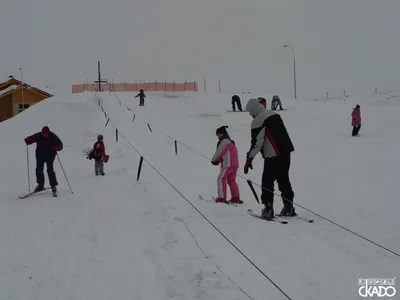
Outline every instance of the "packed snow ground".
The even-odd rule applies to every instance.
[[[155,299],[271,299],[278,300],[287,298],[279,291],[231,245],[183,198],[159,174],[163,176],[177,189],[291,298],[295,300],[363,299],[358,295],[358,278],[399,277],[400,265],[398,257],[298,207],[297,212],[302,216],[316,219],[314,225],[295,219],[287,225],[266,222],[252,218],[245,212],[249,207],[258,212],[263,208],[255,200],[244,179],[238,178],[243,206],[235,207],[198,199],[201,194],[205,200],[216,195],[216,178],[220,169],[209,163],[217,144],[215,129],[222,125],[229,125],[228,131],[238,147],[241,160],[239,174],[260,184],[263,159],[257,157],[248,175],[244,176],[242,169],[249,145],[251,117],[246,113],[232,113],[229,94],[185,93],[147,93],[146,107],[138,107],[138,100],[130,93],[108,93],[74,95],[64,98],[54,97],[40,103],[14,118],[0,123],[0,299],[64,300]],[[282,99],[285,110],[281,112],[296,149],[292,156],[291,178],[295,194],[295,202],[360,234],[396,252],[400,252],[398,179],[400,144],[399,127],[400,99],[378,95],[325,102]],[[64,141],[65,149],[58,154],[74,192],[71,194],[58,161],[55,166],[59,184],[59,198],[52,198],[49,192],[19,201],[18,196],[28,190],[25,137],[40,130],[46,124]],[[96,177],[93,173],[93,162],[86,159],[84,151],[92,146],[98,133],[103,134],[110,160],[105,166],[106,177]],[[350,114],[356,104],[361,104],[362,126],[359,137],[351,137]],[[29,146],[31,189],[35,186],[34,146]],[[141,154],[145,158],[139,183],[135,180]],[[279,212],[282,206],[281,198],[275,197],[275,210]],[[106,118],[98,104],[98,98],[110,121],[106,128]],[[178,155],[175,155],[174,140],[178,140]],[[244,107],[248,96],[240,95]],[[179,143],[186,145],[201,154],[196,154]],[[117,142],[114,125],[120,130]]]

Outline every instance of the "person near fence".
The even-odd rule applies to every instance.
[[[211,161],[213,165],[217,165],[221,164],[220,168],[220,172],[217,179],[217,186],[218,196],[215,201],[225,203],[243,203],[240,199],[240,195],[238,186],[236,181],[236,177],[239,164],[238,161],[238,151],[234,141],[232,141],[226,129],[229,126],[224,126],[217,128],[216,133],[218,140],[216,151]],[[229,202],[227,200],[227,184],[229,185],[231,194],[231,198]]]
[[[237,105],[237,106],[240,112],[241,110],[242,112],[242,107],[240,97],[238,95],[234,95],[232,96],[232,100],[231,102],[233,111],[236,111],[236,109],[235,105]]]
[[[104,162],[108,157],[105,152],[105,146],[103,140],[103,135],[99,134],[95,143],[93,147],[92,157],[93,157],[95,164],[94,169],[95,167],[95,174],[96,176],[100,175],[104,176],[105,175],[104,170]]]
[[[294,194],[289,177],[290,161],[290,154],[294,151],[294,147],[282,119],[280,115],[265,108],[257,99],[250,99],[246,105],[246,109],[253,118],[251,125],[251,144],[250,149],[247,154],[246,161],[244,168],[244,174],[248,173],[249,168],[253,169],[252,162],[259,151],[264,159],[264,167],[262,177],[262,190],[261,199],[265,207],[262,211],[262,217],[267,220],[271,220],[275,217],[273,208],[274,192],[274,182],[277,181],[283,202],[283,208],[280,215],[289,216],[296,216],[295,210],[293,204]]]
[[[135,98],[139,97],[140,101],[139,107],[140,106],[144,106],[144,100],[146,97],[146,96],[143,89],[140,89],[139,95],[138,93],[135,97]]]
[[[47,171],[50,185],[53,193],[58,192],[56,187],[58,184],[54,167],[54,162],[57,152],[63,150],[63,143],[55,133],[50,131],[49,126],[44,126],[41,131],[25,138],[25,143],[28,145],[35,143],[38,145],[35,152],[36,160],[36,172],[37,186],[34,191],[36,192],[44,190],[45,178],[43,170],[45,163],[47,166]]]
[[[352,117],[352,124],[353,128],[352,132],[352,136],[357,136],[359,135],[359,131],[361,127],[361,118],[360,105],[356,105],[355,109],[354,107],[351,115]]]

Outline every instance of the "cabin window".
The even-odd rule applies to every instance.
[[[25,105],[19,104],[19,112],[23,112],[22,111],[27,109],[28,107],[29,109],[29,104],[23,104]]]

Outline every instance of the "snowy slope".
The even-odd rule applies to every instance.
[[[237,144],[241,160],[240,175],[260,183],[263,162],[259,156],[247,177],[242,172],[243,160],[248,149],[251,117],[246,113],[230,113],[230,95],[194,93],[148,93],[145,107],[139,107],[133,93],[106,93],[97,95],[110,121],[105,128],[106,118],[93,94],[74,95],[68,98],[53,97],[36,105],[14,118],[0,124],[0,241],[0,299],[223,299],[288,299],[230,244],[175,190],[162,178],[161,174],[292,299],[359,299],[357,278],[394,277],[399,275],[400,265],[398,257],[297,206],[297,212],[304,217],[315,218],[315,225],[297,220],[285,225],[264,222],[247,216],[246,209],[260,210],[244,179],[237,178],[244,204],[241,208],[199,200],[198,194],[208,199],[216,195],[216,178],[219,170],[208,162],[216,147],[215,129],[222,125],[229,125],[228,131]],[[398,99],[381,95],[323,102],[283,99],[284,111],[280,112],[292,137],[296,150],[293,154],[291,175],[297,203],[396,252],[400,249],[397,190],[400,140],[397,130],[400,107]],[[59,155],[73,190],[72,196],[57,160],[55,165],[59,183],[60,196],[55,199],[46,193],[19,201],[16,196],[27,190],[26,149],[22,139],[48,124],[63,140],[65,148]],[[93,162],[86,159],[82,151],[92,146],[98,133],[103,133],[110,160],[105,166],[106,176],[98,178],[93,175]],[[350,115],[352,107],[357,103],[361,104],[363,125],[360,137],[351,138]],[[31,187],[34,187],[34,146],[29,148]],[[145,159],[140,180],[136,183],[136,174],[141,154]],[[276,196],[275,208],[278,212],[282,205],[281,200]],[[114,125],[119,129],[119,138],[116,142]],[[178,156],[174,151],[174,140],[178,141]],[[187,149],[179,142],[198,152]]]

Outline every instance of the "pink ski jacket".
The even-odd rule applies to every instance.
[[[361,125],[361,118],[360,109],[358,108],[354,108],[351,115],[352,115],[352,126],[356,126]]]
[[[237,168],[239,164],[238,155],[238,151],[234,143],[230,139],[226,138],[225,138],[218,142],[216,151],[212,159],[213,162],[221,163],[221,169],[236,166]]]

